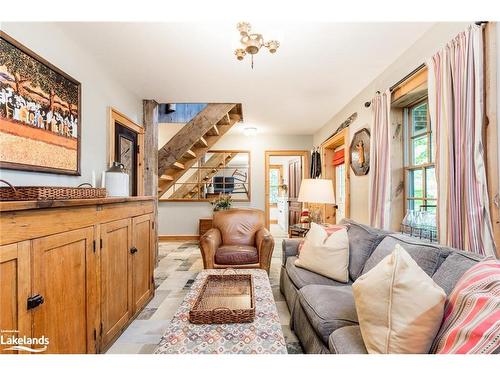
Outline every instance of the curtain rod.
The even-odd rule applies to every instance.
[[[423,63],[411,72],[397,82],[389,88],[391,92],[405,81],[425,67],[426,65],[427,64]],[[479,26],[483,25],[488,23],[490,21],[476,21],[475,24]],[[363,105],[367,108],[371,106],[371,101],[368,101]],[[380,94],[380,90],[375,93]]]
[[[389,90],[391,92],[403,83],[421,70],[426,67],[426,63],[423,63],[406,75],[390,87]],[[363,105],[367,108],[371,106],[371,101],[368,101]],[[377,94],[380,94],[380,91],[377,91]]]

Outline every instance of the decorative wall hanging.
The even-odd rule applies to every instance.
[[[81,93],[80,83],[4,33],[0,32],[0,168],[76,175],[80,175]]]
[[[356,176],[360,176],[368,174],[370,163],[370,133],[367,128],[363,128],[354,134],[350,147],[351,163],[351,167]]]
[[[340,125],[331,136],[327,138],[327,140],[338,134],[339,132],[348,127],[357,119],[357,112],[355,112],[349,116],[345,121],[340,124]]]

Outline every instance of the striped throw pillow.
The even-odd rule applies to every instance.
[[[461,278],[450,295],[446,303],[443,322],[434,342],[430,352],[442,354],[487,354],[497,352],[500,346],[500,262],[496,260],[485,260],[470,268]]]

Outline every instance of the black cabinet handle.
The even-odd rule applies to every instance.
[[[130,253],[133,254],[137,252],[139,250],[135,247],[133,247],[130,249]]]
[[[44,297],[39,294],[35,294],[37,295],[32,296],[27,299],[27,309],[29,310],[35,308],[40,305],[44,303]]]

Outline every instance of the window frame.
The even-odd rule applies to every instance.
[[[437,207],[437,198],[428,198],[427,189],[427,170],[434,168],[435,172],[435,162],[432,156],[433,149],[432,146],[432,130],[429,113],[428,96],[424,97],[404,107],[403,117],[405,122],[404,127],[403,143],[404,151],[404,173],[405,195],[405,210],[410,210],[410,201],[422,201],[424,206],[432,205]],[[427,128],[425,132],[421,132],[417,134],[413,134],[413,125],[412,110],[422,104],[427,102]],[[413,164],[413,140],[419,138],[425,135],[427,138],[427,149],[428,157],[426,163],[418,164]],[[410,196],[411,187],[410,186],[410,173],[418,170],[422,170],[422,197]],[[424,209],[427,211],[427,207]]]

